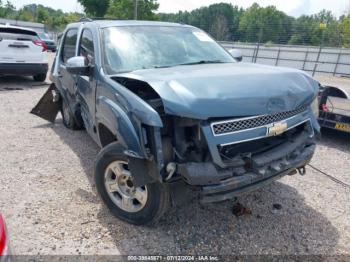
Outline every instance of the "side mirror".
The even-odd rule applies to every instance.
[[[68,60],[66,66],[67,71],[72,74],[76,75],[87,76],[90,74],[90,67],[86,58],[82,56],[77,56],[69,59]]]
[[[237,49],[230,49],[229,52],[234,59],[239,62],[241,62],[243,58],[243,55],[241,50]]]

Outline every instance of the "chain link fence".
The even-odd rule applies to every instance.
[[[350,49],[316,46],[311,46],[270,44],[229,42],[220,42],[227,49],[231,49],[233,48],[241,50],[243,54],[243,61],[278,66],[290,67],[306,71],[313,75],[317,73],[323,73],[341,76],[346,76],[350,77]]]

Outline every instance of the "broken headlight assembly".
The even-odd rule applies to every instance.
[[[312,111],[316,118],[320,117],[319,116],[319,107],[318,98],[316,97],[311,104],[311,107]]]

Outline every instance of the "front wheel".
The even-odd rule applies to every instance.
[[[103,201],[114,215],[120,219],[129,223],[137,225],[149,224],[157,221],[167,210],[169,202],[169,192],[166,185],[157,182],[138,187],[134,186],[133,180],[133,176],[128,167],[128,158],[120,152],[122,151],[117,141],[107,146],[98,154],[95,167],[95,180],[97,189]]]
[[[63,123],[65,127],[72,130],[76,130],[80,129],[80,128],[78,124],[75,119],[75,118],[68,105],[65,101],[66,100],[62,99],[62,106],[61,111]]]

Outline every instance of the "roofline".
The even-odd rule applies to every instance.
[[[1,29],[2,28],[6,28],[19,29],[25,31],[34,32],[32,33],[37,33],[36,31],[28,28],[15,26],[9,25],[4,25],[0,24]]]
[[[115,26],[119,27],[128,26],[158,26],[162,24],[164,24],[164,26],[193,27],[195,27],[187,24],[171,22],[162,21],[140,20],[128,20],[108,19],[103,19],[99,18],[93,19],[86,17],[84,17],[79,20],[75,22],[68,24],[66,28],[70,27],[71,26],[78,26],[91,23],[96,25],[101,28],[105,28]],[[121,22],[118,24],[113,24],[114,21],[116,23]],[[142,24],[143,21],[146,24]],[[154,23],[154,25],[151,24]]]

